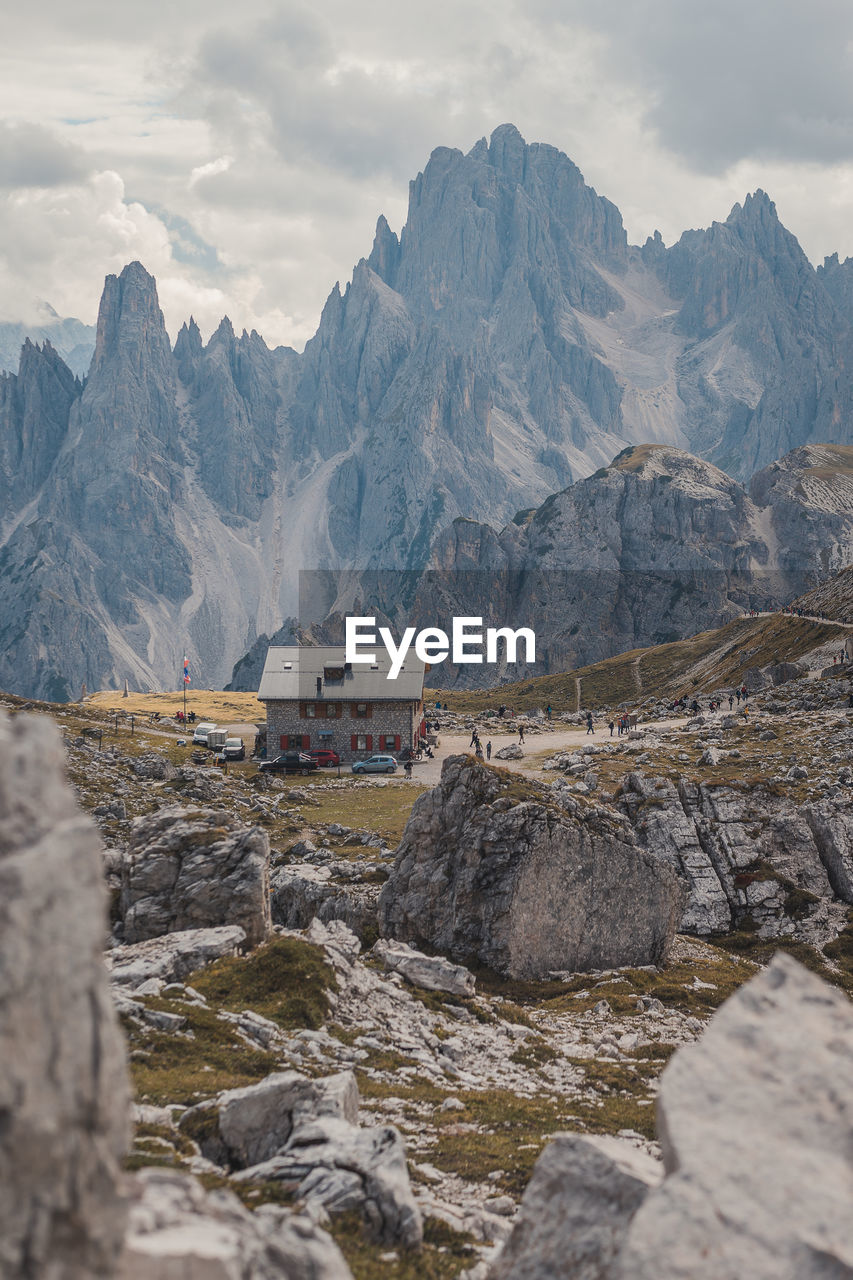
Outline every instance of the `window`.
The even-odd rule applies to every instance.
[[[353,705],[353,716],[356,718],[369,718],[371,714],[371,708],[369,704],[365,703],[357,703]]]
[[[314,703],[309,703],[306,707],[306,718],[316,718],[316,707]]]
[[[326,718],[336,718],[338,714],[338,709],[337,704],[329,703],[325,705],[325,712]]]
[[[342,681],[344,678],[344,667],[324,667],[324,680],[328,682],[331,681]]]
[[[295,749],[300,750],[307,746],[310,740],[307,735],[289,735],[288,745],[290,749]]]
[[[368,750],[368,735],[361,734],[355,735],[356,739],[356,750],[363,751]]]

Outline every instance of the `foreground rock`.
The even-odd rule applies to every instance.
[[[694,1280],[813,1280],[853,1274],[853,1009],[849,1000],[785,955],[778,955],[767,969],[729,999],[713,1019],[701,1041],[678,1052],[662,1077],[657,1126],[668,1177],[638,1212],[624,1246],[624,1273],[639,1280],[667,1280],[689,1276]]]
[[[281,1280],[353,1280],[347,1263],[331,1237],[308,1218],[269,1204],[251,1214],[230,1191],[207,1192],[192,1179],[171,1170],[150,1168],[136,1176],[137,1199],[131,1211],[128,1235],[116,1280]]]
[[[684,889],[675,871],[639,848],[629,824],[599,808],[583,808],[569,798],[561,808],[532,788],[516,792],[527,784],[464,755],[445,760],[440,784],[415,802],[389,879],[380,896],[380,928],[383,935],[435,949],[461,961],[472,957],[511,977],[538,978],[556,970],[580,971],[663,962],[683,912]]]
[[[136,820],[122,866],[122,882],[119,906],[125,942],[132,943],[177,931],[224,925],[236,925],[244,929],[249,946],[258,945],[271,931],[269,899],[269,843],[266,833],[258,827],[247,828],[223,810],[187,809],[176,805]]]
[[[64,779],[64,756],[58,735],[45,718],[0,716],[0,1093],[0,1275],[88,1280],[112,1275],[124,1228],[125,1210],[119,1167],[129,1136],[129,1105],[123,1045],[100,956],[107,923],[99,839],[90,821],[82,816]]]
[[[587,1138],[572,1134],[558,1135],[537,1162],[523,1198],[518,1221],[489,1278],[493,1280],[617,1280],[617,1260],[627,1228],[651,1189],[658,1185],[663,1171],[658,1163],[629,1144],[613,1138]]]

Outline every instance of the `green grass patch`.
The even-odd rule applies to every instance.
[[[137,1101],[159,1105],[177,1103],[189,1106],[220,1091],[253,1084],[276,1069],[276,1059],[271,1053],[249,1047],[238,1035],[235,1028],[218,1018],[214,1010],[159,998],[150,998],[145,1002],[149,1007],[179,1014],[188,1020],[185,1032],[173,1034],[140,1030],[132,1019],[123,1019],[130,1051],[130,1070]]]
[[[436,1147],[430,1152],[429,1159],[440,1170],[458,1175],[472,1182],[481,1183],[493,1172],[500,1171],[500,1176],[494,1182],[496,1187],[519,1198],[528,1182],[535,1162],[549,1137],[568,1125],[567,1101],[547,1094],[525,1099],[505,1090],[490,1090],[483,1093],[467,1091],[455,1094],[465,1104],[465,1110],[437,1115],[438,1137]],[[467,1125],[477,1125],[476,1129],[468,1129]]]
[[[355,1280],[453,1280],[464,1268],[469,1267],[476,1261],[477,1256],[470,1236],[456,1232],[443,1223],[431,1218],[425,1220],[423,1247],[418,1251],[405,1251],[374,1243],[368,1238],[360,1214],[351,1212],[332,1216],[328,1229],[346,1258]]]
[[[287,1029],[318,1029],[327,1018],[330,1009],[329,992],[337,991],[337,981],[321,947],[298,938],[283,937],[264,944],[246,957],[226,957],[190,976],[186,981],[204,996],[211,1005],[234,1012],[249,1009]]]

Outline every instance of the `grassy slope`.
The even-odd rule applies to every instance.
[[[683,694],[706,692],[738,682],[747,667],[765,665],[775,660],[796,661],[822,643],[837,637],[840,644],[846,632],[838,627],[783,615],[738,619],[718,629],[701,633],[689,639],[624,653],[571,672],[536,677],[487,690],[457,691],[427,690],[428,706],[437,699],[454,711],[472,713],[504,703],[518,711],[541,709],[550,703],[556,713],[579,711],[577,689],[580,681],[581,707],[596,709],[625,702],[636,704],[649,697],[673,698]]]

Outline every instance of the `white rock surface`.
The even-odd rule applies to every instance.
[[[136,990],[148,981],[174,982],[179,981],[192,972],[222,957],[237,954],[246,942],[245,930],[236,924],[204,929],[178,931],[159,937],[124,946],[117,946],[104,954],[112,983]]]
[[[119,908],[124,927],[124,940],[130,943],[176,931],[231,924],[243,927],[250,947],[259,944],[270,932],[269,840],[260,827],[246,827],[226,811],[171,806],[135,821],[127,853],[122,864],[122,883]]]
[[[440,956],[429,956],[401,942],[380,939],[373,948],[374,953],[383,961],[386,971],[394,971],[403,975],[412,985],[429,990],[440,991],[459,996],[473,996],[475,991],[475,977],[464,965],[453,963]]]
[[[328,1212],[361,1211],[372,1237],[386,1243],[416,1248],[423,1238],[422,1219],[410,1185],[404,1145],[398,1131],[390,1126],[360,1129],[344,1120],[330,1116],[319,1116],[296,1124],[285,1148],[275,1157],[235,1175],[237,1181],[281,1180],[298,1183],[298,1196],[307,1203],[322,1205]]]
[[[660,1181],[663,1172],[659,1163],[627,1142],[616,1138],[589,1138],[574,1134],[560,1134],[546,1148],[536,1164],[511,1235],[490,1274],[490,1280],[617,1280],[622,1275],[617,1261],[627,1227],[649,1193]]]
[[[623,1248],[623,1275],[631,1280],[816,1280],[853,1275],[853,1009],[848,998],[781,953],[768,968],[730,998],[715,1015],[701,1040],[677,1052],[662,1077],[659,1097],[658,1130],[668,1177],[637,1213]]]
[[[89,819],[82,815],[64,777],[64,753],[57,733],[46,717],[0,715],[0,1276],[84,1280],[110,1276],[124,1231],[125,1205],[118,1166],[129,1137],[129,1104],[124,1049],[101,956],[106,926],[106,894],[102,876],[100,840]]]
[[[352,1280],[350,1269],[332,1238],[308,1218],[274,1206],[266,1206],[251,1214],[230,1191],[206,1192],[194,1179],[170,1170],[150,1168],[135,1175],[137,1199],[131,1210],[128,1233],[116,1280],[285,1280]]]
[[[227,1091],[219,1095],[213,1103],[190,1109],[182,1118],[182,1125],[190,1133],[200,1113],[214,1110],[217,1122],[211,1140],[201,1142],[203,1155],[233,1168],[242,1169],[269,1159],[285,1146],[296,1124],[320,1116],[332,1116],[357,1125],[359,1097],[354,1075],[349,1071],[318,1079],[311,1079],[295,1071],[273,1073],[255,1085]]]

